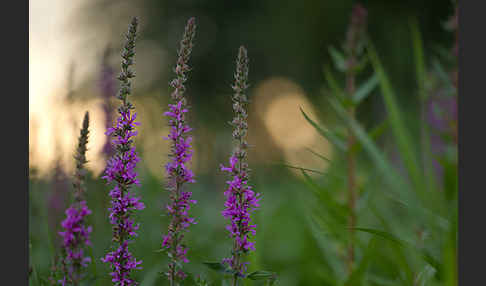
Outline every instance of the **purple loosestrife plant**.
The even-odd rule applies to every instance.
[[[85,190],[84,186],[85,174],[84,166],[87,162],[86,158],[86,154],[89,130],[89,113],[86,112],[84,118],[76,152],[75,157],[76,166],[73,183],[74,191],[74,202],[66,211],[66,219],[62,221],[61,225],[64,230],[58,233],[62,238],[62,257],[60,262],[60,266],[63,276],[58,282],[63,285],[78,285],[83,277],[82,269],[86,267],[92,258],[85,256],[85,247],[91,245],[89,236],[92,230],[92,226],[86,226],[86,218],[91,212],[86,203],[83,199]]]
[[[233,102],[234,117],[231,123],[233,127],[233,138],[237,143],[235,148],[229,161],[229,167],[221,166],[221,170],[231,174],[232,180],[227,182],[228,187],[224,193],[226,199],[225,208],[222,212],[223,217],[230,220],[230,225],[226,226],[233,241],[232,257],[223,259],[223,264],[226,264],[234,272],[232,285],[236,286],[238,282],[238,278],[245,276],[247,262],[243,262],[243,255],[255,250],[254,243],[249,240],[249,234],[256,235],[256,225],[251,224],[250,213],[259,207],[260,194],[256,194],[248,183],[250,170],[246,161],[248,144],[246,138],[248,126],[247,121],[247,107],[248,101],[245,91],[248,87],[247,81],[248,77],[248,63],[247,50],[241,45],[238,53],[235,77],[235,83],[232,87],[235,93],[232,98]]]
[[[116,97],[123,103],[118,109],[119,116],[114,127],[108,128],[106,135],[116,137],[112,142],[116,153],[108,161],[107,168],[103,177],[109,183],[116,184],[109,193],[112,198],[109,218],[113,228],[113,250],[104,257],[102,261],[111,265],[112,272],[110,274],[115,286],[129,286],[139,284],[130,276],[133,269],[141,269],[140,265],[142,261],[138,260],[129,252],[128,245],[136,235],[136,231],[139,227],[131,217],[135,211],[145,209],[144,203],[129,190],[134,184],[139,185],[137,174],[134,170],[136,163],[140,160],[133,145],[133,137],[137,135],[134,127],[140,124],[135,121],[136,113],[132,112],[134,106],[129,102],[127,97],[131,92],[131,84],[130,79],[136,76],[130,68],[133,62],[136,35],[138,23],[137,18],[133,18],[129,27],[124,47],[121,54],[122,58],[122,70],[118,78],[121,82],[121,87]]]
[[[189,217],[188,212],[191,203],[195,205],[196,201],[191,199],[192,193],[184,190],[186,183],[194,183],[194,176],[188,165],[192,157],[192,152],[191,145],[192,137],[188,135],[191,130],[186,121],[185,115],[188,111],[187,101],[184,95],[185,89],[184,84],[187,79],[186,73],[191,69],[187,64],[192,50],[196,27],[195,18],[190,18],[187,23],[180,46],[178,53],[178,58],[176,66],[174,70],[177,76],[170,84],[174,89],[171,95],[173,103],[169,105],[169,110],[163,114],[169,118],[170,133],[165,139],[171,141],[170,154],[170,160],[166,166],[166,170],[168,181],[166,189],[168,190],[170,202],[167,206],[168,215],[171,219],[167,234],[163,236],[162,249],[168,250],[168,255],[171,261],[169,262],[167,275],[171,285],[175,285],[187,276],[182,270],[181,262],[186,263],[190,261],[186,258],[187,248],[183,242],[184,234],[187,230],[190,224],[196,224],[194,218]]]

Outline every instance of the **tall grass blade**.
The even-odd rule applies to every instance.
[[[329,163],[330,162],[332,161],[328,158],[316,152],[309,148],[304,148],[308,151],[316,156]]]
[[[422,166],[427,185],[427,189],[431,190],[435,190],[437,186],[437,183],[435,179],[434,169],[432,163],[432,154],[431,150],[430,137],[429,138],[430,131],[426,122],[427,98],[428,96],[425,83],[427,78],[427,71],[424,54],[422,39],[417,19],[414,16],[409,22],[411,33],[416,72],[416,79],[419,97],[420,99],[420,114],[422,122],[421,127],[421,144],[423,149],[422,152]]]
[[[389,80],[385,72],[373,46],[370,44],[368,47],[368,52],[371,62],[380,81],[381,92],[389,117],[392,130],[393,133],[402,158],[415,188],[419,190],[424,190],[423,182],[421,173],[413,147],[411,138],[403,122],[402,116],[396,101],[395,95],[392,88]]]
[[[345,142],[340,138],[339,138],[337,134],[329,130],[325,130],[322,128],[315,122],[304,112],[302,108],[300,108],[301,112],[305,118],[314,128],[318,133],[330,142],[340,150],[343,151],[347,148],[346,147]]]
[[[379,81],[378,77],[374,74],[369,79],[358,88],[353,96],[353,101],[356,105],[363,101],[366,97],[370,95],[373,90],[378,86]]]

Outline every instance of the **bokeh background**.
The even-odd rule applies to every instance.
[[[106,161],[103,149],[106,143],[106,110],[117,106],[114,98],[106,99],[107,90],[117,90],[119,84],[113,79],[120,71],[119,56],[125,31],[132,15],[141,19],[134,66],[137,76],[133,83],[133,99],[141,124],[135,143],[142,159],[138,166],[141,184],[137,190],[148,208],[140,212],[141,229],[133,249],[135,256],[143,260],[143,269],[135,275],[144,285],[165,285],[165,278],[158,273],[166,269],[167,257],[157,252],[168,223],[164,207],[167,197],[164,187],[164,165],[167,160],[168,142],[162,139],[168,132],[167,121],[162,115],[167,106],[176,53],[186,20],[193,15],[197,21],[196,39],[190,66],[187,96],[191,106],[190,123],[194,128],[194,171],[198,181],[191,188],[198,203],[192,211],[199,223],[191,228],[187,238],[190,243],[190,270],[217,282],[219,276],[202,266],[202,261],[215,261],[227,256],[231,246],[224,228],[226,223],[219,213],[223,210],[225,175],[219,171],[219,164],[227,162],[232,147],[230,122],[232,115],[230,96],[237,50],[241,44],[247,47],[250,60],[250,80],[249,142],[254,145],[249,154],[250,165],[253,170],[252,183],[263,195],[262,208],[253,216],[257,223],[256,252],[249,257],[252,269],[266,269],[278,272],[281,285],[336,285],[327,283],[328,262],[309,222],[308,209],[313,200],[300,171],[283,165],[298,166],[325,172],[330,164],[308,152],[309,148],[332,159],[335,152],[332,146],[307,123],[300,111],[299,106],[323,126],[333,126],[336,120],[325,101],[323,67],[332,65],[328,46],[340,48],[344,40],[353,1],[323,0],[284,1],[270,0],[225,1],[179,0],[99,1],[91,0],[49,1],[29,0],[29,161],[30,263],[39,276],[46,276],[58,251],[60,222],[69,203],[74,150],[84,112],[88,109],[91,116],[90,137],[88,148],[88,203],[92,211],[94,267],[98,277],[91,285],[109,285],[108,268],[98,260],[110,247],[111,229],[107,216],[109,186],[100,178]],[[414,132],[420,129],[419,105],[409,24],[412,17],[418,20],[426,55],[431,57],[452,47],[455,36],[443,27],[454,12],[454,5],[448,0],[420,1],[376,0],[360,2],[368,9],[368,33],[380,56],[397,93],[397,99],[408,128]],[[365,127],[375,125],[387,116],[378,89],[359,108],[357,116]],[[313,174],[315,180],[323,180],[322,176]]]

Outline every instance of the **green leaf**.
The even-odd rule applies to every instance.
[[[404,246],[406,242],[389,233],[390,228],[384,217],[376,211],[376,210],[372,203],[370,206],[371,211],[376,215],[383,225],[386,231],[374,230],[367,232],[376,235],[374,236],[380,237],[394,243],[391,244],[392,249],[397,257],[395,258],[396,264],[397,262],[399,268],[403,270],[405,274],[405,284],[411,285],[413,278],[413,271],[409,263],[404,251]]]
[[[346,60],[343,54],[333,47],[331,45],[329,48],[329,53],[332,59],[335,66],[339,71],[343,72],[347,70],[347,67]]]
[[[268,271],[258,270],[259,271],[255,271],[247,275],[246,278],[253,280],[260,280],[275,279],[276,277],[276,273]]]
[[[306,168],[295,166],[290,165],[285,163],[279,163],[277,164],[288,168],[297,169],[302,171],[306,171],[322,175],[326,175],[328,174],[315,170]]]
[[[371,239],[368,244],[368,247],[366,248],[366,252],[360,262],[357,268],[354,269],[348,279],[344,284],[346,286],[355,286],[362,285],[364,281],[366,272],[369,265],[373,256],[373,252],[375,249],[376,241],[375,239]]]
[[[366,228],[355,227],[354,229],[360,231],[370,233],[372,234],[388,240],[397,244],[403,247],[406,247],[408,243],[389,233],[384,231],[374,229]]]
[[[442,261],[444,261],[444,276],[445,286],[457,286],[458,284],[457,254],[457,201],[451,212],[452,216],[450,228],[446,234],[446,238],[442,253]]]
[[[418,274],[416,278],[415,285],[422,286],[430,285],[427,283],[433,278],[436,271],[434,268],[429,265],[425,265],[424,269],[418,273]]]
[[[424,260],[425,261],[434,268],[438,275],[440,275],[442,268],[441,263],[435,258],[425,249],[420,249],[411,243],[403,240],[388,232],[383,231],[374,229],[357,227],[353,229],[360,231],[366,232],[385,239],[396,244],[401,247],[411,249],[417,251]]]
[[[329,192],[318,186],[310,176],[303,170],[301,170],[305,180],[306,184],[313,190],[315,194],[319,199],[325,206],[327,210],[331,215],[332,218],[339,223],[343,224],[346,223],[346,219],[348,214],[348,210],[347,207],[337,201]]]
[[[435,59],[432,63],[432,67],[435,72],[435,73],[441,82],[444,86],[447,95],[452,95],[456,93],[456,89],[453,84],[451,80],[450,76],[445,70],[441,63],[440,64],[439,60]]]
[[[374,75],[358,88],[353,96],[353,103],[358,104],[362,101],[369,95],[370,95],[373,90],[378,85],[379,81],[378,77],[374,74]]]
[[[308,117],[308,115],[304,112],[302,108],[300,108],[301,112],[305,118],[316,130],[322,136],[330,142],[340,150],[343,151],[346,149],[346,145],[342,139],[337,136],[334,132],[327,130],[325,130],[318,125],[318,124]]]
[[[318,157],[327,162],[331,162],[330,159],[329,159],[326,157],[316,152],[309,148],[306,148],[306,150]]]
[[[230,268],[219,262],[203,262],[203,264],[207,266],[209,268],[218,272],[228,274],[233,274],[236,272]]]
[[[226,270],[226,266],[219,262],[203,262],[203,264],[207,266],[209,268],[213,270],[220,271],[224,271]]]
[[[368,277],[369,280],[373,282],[377,285],[384,286],[400,286],[403,285],[398,282],[399,281],[387,279],[377,275],[369,274]]]
[[[403,122],[401,113],[396,101],[396,96],[395,96],[389,80],[385,72],[374,48],[371,44],[368,47],[368,53],[374,68],[376,74],[380,81],[381,92],[389,117],[392,130],[399,150],[408,172],[415,187],[418,191],[423,191],[424,189],[421,171],[419,169],[419,165],[417,161],[416,154],[412,147],[412,141]]]
[[[203,277],[198,276],[197,278],[196,276],[195,282],[197,286],[209,286],[209,282],[202,278]]]
[[[226,278],[223,278],[222,280],[222,284],[220,285],[225,286],[230,286],[231,284],[230,280]]]
[[[155,285],[159,272],[159,270],[163,267],[162,264],[160,264],[153,267],[149,270],[147,274],[144,275],[144,279],[141,281],[140,286],[150,286]]]
[[[413,17],[409,20],[409,24],[411,32],[416,71],[416,79],[419,97],[420,99],[420,114],[421,118],[425,118],[426,112],[427,96],[428,96],[426,84],[427,78],[427,71],[424,54],[423,44],[417,18]],[[431,147],[429,135],[430,131],[427,124],[421,124],[421,132],[422,158],[424,174],[427,185],[427,189],[431,190],[435,190],[437,185],[433,171]]]
[[[443,228],[447,228],[448,222],[447,220],[428,209],[423,207],[422,201],[418,200],[415,192],[413,192],[409,184],[397,171],[390,163],[384,155],[379,149],[367,133],[366,133],[355,119],[351,117],[341,104],[336,100],[332,98],[328,98],[329,102],[336,112],[341,118],[350,128],[367,153],[369,154],[378,171],[383,177],[388,187],[388,189],[381,195],[398,202],[409,209],[408,210],[416,215],[427,219],[427,222],[430,222]]]
[[[372,129],[369,133],[370,138],[374,141],[380,137],[388,127],[389,125],[389,121],[387,120],[385,120],[383,121]],[[352,151],[355,153],[359,153],[362,149],[362,144],[359,143],[361,142],[356,142],[356,144],[352,147]]]
[[[330,70],[326,67],[324,69],[324,75],[327,83],[334,95],[339,98],[345,98],[345,93],[341,88],[334,77]]]
[[[378,169],[384,176],[385,181],[391,186],[406,186],[406,182],[397,174],[395,168],[392,167],[378,148],[371,139],[356,121],[356,120],[349,116],[348,112],[345,109],[339,102],[329,97],[329,102],[336,112],[345,122],[351,129],[356,137],[360,142],[365,150],[368,152],[376,165]]]

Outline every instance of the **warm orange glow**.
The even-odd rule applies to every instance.
[[[35,116],[35,120],[31,120],[29,129],[30,139],[29,145],[30,151],[30,155],[29,162],[30,166],[38,169],[41,175],[45,175],[53,165],[56,159],[60,159],[63,166],[67,172],[72,172],[74,167],[73,155],[75,151],[76,146],[82,119],[85,111],[90,111],[90,131],[87,156],[88,161],[87,168],[91,170],[97,175],[101,172],[104,166],[104,161],[100,153],[102,147],[106,138],[104,134],[104,116],[101,109],[101,104],[99,100],[91,100],[87,102],[79,102],[68,104],[64,101],[60,100],[57,102],[50,102],[46,113],[31,111],[31,115]]]
[[[310,116],[315,119],[315,111],[313,107],[306,98],[303,90],[296,83],[284,78],[272,78],[265,81],[256,88],[256,100],[257,112],[262,119],[267,131],[275,143],[284,153],[285,161],[290,165],[320,170],[321,171],[327,166],[326,162],[312,154],[306,149],[310,149],[328,158],[331,154],[331,147],[328,141],[321,137],[305,119],[301,113],[300,107]]]
[[[81,11],[88,5],[92,5],[92,1],[82,0],[52,0],[48,2],[37,0],[29,0],[29,167],[35,167],[41,176],[48,175],[56,160],[60,159],[67,172],[72,172],[74,164],[72,156],[75,148],[85,110],[90,111],[90,133],[87,157],[89,161],[86,167],[98,175],[106,165],[100,151],[106,139],[104,118],[99,99],[95,99],[98,95],[96,79],[100,64],[100,55],[107,44],[115,37],[119,42],[123,41],[122,32],[126,30],[127,23],[133,13],[143,18],[143,12],[133,3],[124,2],[110,6],[114,17],[90,15],[91,22],[84,21]],[[150,63],[157,59],[163,65],[164,52],[151,43],[140,41],[140,50],[148,56],[140,58],[143,64],[151,68],[140,68],[136,73],[144,79],[134,84],[138,87],[148,84],[158,75],[157,68],[149,64],[147,57],[152,57]],[[72,88],[76,90],[80,84],[89,80],[92,84],[88,92],[93,93],[84,97],[92,99],[67,101],[69,70],[73,63],[75,68]],[[142,24],[140,30],[146,25]]]

